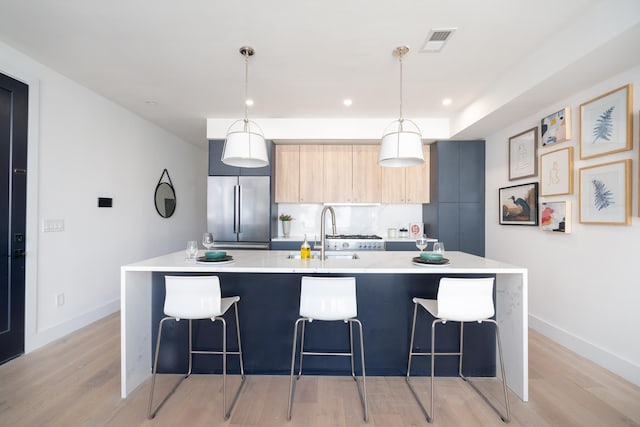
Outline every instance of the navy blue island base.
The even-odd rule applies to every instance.
[[[261,374],[289,375],[290,370],[293,327],[298,316],[301,276],[306,275],[325,277],[356,276],[358,317],[363,324],[366,374],[376,376],[402,376],[406,374],[413,310],[412,297],[435,298],[441,274],[317,274],[220,272],[203,274],[220,276],[222,296],[240,295],[239,311],[245,373],[250,375]],[[469,376],[496,376],[496,352],[494,327],[471,323],[465,325],[465,348],[464,373]],[[159,372],[183,373],[187,370],[187,345],[188,321],[166,323],[159,363]],[[348,349],[348,324],[316,321],[307,326],[305,340],[305,351],[343,351]],[[332,375],[350,375],[350,358],[309,356],[304,358],[304,373],[309,374]],[[164,275],[196,275],[201,273],[178,273],[152,272],[152,324],[151,357],[154,357],[157,328],[163,315]],[[222,345],[221,322],[194,321],[194,348],[220,350]],[[456,352],[459,345],[459,323],[449,322],[436,328],[436,352]],[[430,352],[430,329],[433,318],[423,310],[419,308],[415,347],[419,351]],[[220,356],[194,355],[193,373],[220,373],[222,364]],[[436,362],[436,376],[456,376],[458,371],[458,357],[437,357]],[[430,357],[418,357],[412,364],[412,375],[430,375]],[[231,314],[226,317],[229,326],[228,348],[236,351],[235,320]],[[228,356],[229,373],[239,373],[237,356]],[[491,274],[446,274],[447,277],[496,277]]]

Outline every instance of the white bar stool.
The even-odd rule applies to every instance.
[[[493,297],[494,278],[441,278],[436,299],[413,298],[414,306],[413,322],[411,336],[406,381],[413,395],[426,417],[428,422],[432,422],[434,418],[434,380],[435,356],[459,356],[459,376],[471,385],[474,390],[495,410],[504,422],[509,422],[511,417],[499,330],[497,323],[491,318],[495,312]],[[463,374],[463,328],[465,322],[489,322],[494,324],[498,348],[506,411],[506,415],[501,414],[497,407]],[[410,381],[411,364],[412,356],[431,356],[431,415],[424,407]],[[435,352],[435,328],[438,323],[444,324],[448,321],[460,322],[460,345],[459,352],[449,353]],[[431,325],[431,352],[427,353],[413,352],[417,310],[419,304],[435,318]]]
[[[303,356],[307,355],[342,356],[349,356],[351,361],[351,373],[356,384],[363,408],[365,422],[368,421],[368,409],[366,393],[366,378],[362,326],[361,322],[357,318],[356,282],[355,277],[305,277],[301,278],[300,317],[295,324],[293,337],[289,400],[288,405],[288,420],[291,420],[292,407],[295,390],[294,373],[297,344],[298,326],[301,322],[300,366],[296,381],[301,377]],[[305,323],[315,321],[342,321],[349,324],[350,352],[305,352],[304,347]],[[362,374],[362,390],[355,374],[354,366],[353,333],[352,326],[353,322],[359,327]]]
[[[222,355],[223,379],[223,405],[224,419],[228,419],[245,381],[240,334],[237,303],[240,299],[239,295],[225,298],[221,297],[219,276],[165,276],[166,292],[164,307],[164,312],[167,316],[160,321],[156,346],[150,395],[148,418],[153,418],[161,407],[174,392],[184,379],[191,375],[193,354],[209,354]],[[152,405],[163,326],[167,320],[179,321],[182,319],[189,319],[189,360],[188,371],[172,388],[154,410]],[[192,320],[209,319],[214,322],[219,319],[222,324],[222,351],[212,351],[192,350]],[[226,398],[227,354],[239,355],[241,382],[227,411]],[[236,328],[238,351],[227,351],[226,344],[226,335],[227,325],[223,317],[233,304],[235,314]]]

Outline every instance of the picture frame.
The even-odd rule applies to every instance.
[[[580,188],[579,193],[579,222],[583,224],[598,224],[627,225],[631,224],[631,159],[627,159],[606,163],[580,168],[579,175]]]
[[[504,225],[517,225],[538,226],[538,182],[531,183],[499,188],[499,224]]]
[[[540,202],[540,225],[542,230],[545,231],[558,232],[567,234],[571,233],[571,220],[572,216],[571,209],[571,201],[567,200],[560,201],[556,201]]]
[[[571,140],[571,122],[570,118],[571,110],[568,106],[549,115],[541,120],[541,125],[540,130],[542,147]]]
[[[573,194],[573,146],[545,153],[540,156],[540,196],[549,196],[569,194]]]
[[[525,178],[537,176],[537,154],[538,136],[537,127],[534,127],[509,138],[509,181]]]
[[[632,84],[627,84],[590,100],[580,105],[580,159],[587,159],[632,149],[632,100],[633,88]]]

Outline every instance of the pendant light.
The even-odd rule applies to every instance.
[[[378,165],[386,167],[405,167],[417,165],[424,163],[424,158],[422,148],[422,138],[420,130],[416,124],[412,121],[404,118],[402,113],[403,101],[402,58],[410,50],[405,45],[394,49],[393,54],[399,57],[400,67],[400,117],[389,125],[385,130],[382,139],[379,154]]]
[[[227,165],[246,168],[255,168],[269,165],[266,143],[261,129],[255,122],[248,120],[248,107],[247,103],[248,95],[248,63],[249,57],[255,55],[255,51],[252,47],[244,46],[239,50],[245,59],[245,87],[244,110],[244,119],[235,121],[228,129],[224,145],[222,157],[221,161]]]

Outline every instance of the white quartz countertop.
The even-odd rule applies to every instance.
[[[331,259],[323,261],[318,259],[304,260],[286,258],[290,253],[297,254],[297,251],[243,250],[227,249],[227,254],[233,257],[234,263],[203,263],[185,260],[185,252],[181,251],[122,266],[122,271],[208,272],[288,273],[342,273],[365,274],[407,273],[412,274],[469,273],[526,273],[525,268],[457,251],[448,251],[445,255],[451,262],[446,266],[417,266],[412,263],[412,258],[418,255],[418,251],[365,251],[357,252],[359,259]],[[202,249],[197,256],[204,255]]]
[[[304,239],[304,235],[297,235],[288,237],[280,236],[274,237],[270,240],[273,242],[302,242]],[[398,237],[394,238],[390,238],[383,236],[380,237],[386,242],[399,242],[414,243],[415,239],[410,237],[402,238]],[[307,238],[309,242],[319,241],[316,234],[316,236],[307,234]],[[427,242],[437,242],[438,239],[427,237]]]

